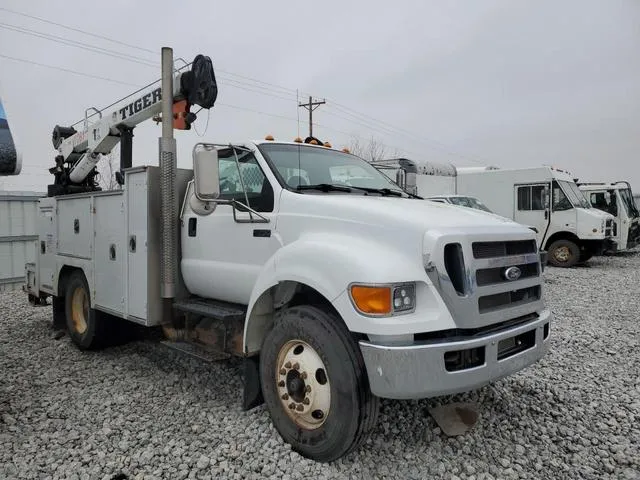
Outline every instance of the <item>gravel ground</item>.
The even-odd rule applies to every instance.
[[[66,337],[55,341],[50,325],[51,309],[30,307],[22,293],[7,293],[0,296],[0,478],[37,478],[110,479],[121,472],[134,479],[233,478],[449,478],[453,479],[530,478],[640,479],[640,254],[592,259],[586,267],[571,269],[546,269],[547,301],[555,313],[550,352],[539,364],[496,384],[457,398],[479,404],[480,420],[465,436],[446,438],[426,411],[433,402],[384,401],[376,432],[361,450],[332,464],[316,464],[292,452],[275,431],[263,406],[250,412],[240,411],[241,385],[237,362],[208,364],[189,358],[151,341],[141,341],[95,353],[80,353]]]

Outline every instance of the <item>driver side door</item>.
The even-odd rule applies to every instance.
[[[534,227],[538,230],[537,237],[537,241],[539,248],[543,247],[550,219],[550,213],[548,205],[548,193],[549,185],[546,183],[534,183],[536,184],[515,185],[515,204],[514,221],[523,225],[530,227]]]
[[[191,258],[183,261],[183,268],[197,273],[199,280],[191,290],[199,295],[242,304],[248,304],[253,287],[264,265],[281,245],[274,231],[275,217],[278,207],[278,196],[273,193],[281,191],[271,184],[253,153],[244,152],[237,164],[233,154],[225,156],[225,151],[221,151],[219,157],[220,199],[237,201],[236,205],[218,204],[213,212],[205,217],[191,212],[184,218],[187,235],[183,235],[186,246],[191,253]],[[243,205],[248,205],[256,214],[246,209]]]

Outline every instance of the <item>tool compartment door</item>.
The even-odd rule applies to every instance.
[[[92,204],[90,196],[89,197],[76,198],[58,199],[57,204],[58,254],[64,255],[77,258],[92,259],[94,231],[92,220]]]
[[[95,213],[94,217],[95,231],[95,250],[94,254],[95,290],[94,295],[95,305],[104,310],[122,317],[125,313],[126,271],[127,251],[125,243],[126,227],[126,220],[124,212],[124,195],[120,192],[112,194],[102,194],[94,196]]]

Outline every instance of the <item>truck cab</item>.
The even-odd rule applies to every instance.
[[[593,208],[598,209],[612,215],[615,219],[612,236],[617,245],[619,251],[625,251],[635,248],[640,242],[640,215],[629,183],[624,181],[609,183],[577,183],[580,189],[589,201]]]

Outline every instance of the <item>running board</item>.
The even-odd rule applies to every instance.
[[[174,303],[174,309],[182,313],[186,313],[223,321],[237,321],[244,322],[246,311],[246,307],[234,304],[198,298],[192,298]]]

